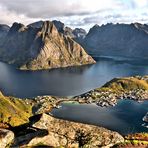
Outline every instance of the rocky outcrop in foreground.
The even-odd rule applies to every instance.
[[[10,147],[14,141],[14,133],[13,132],[6,129],[1,129],[0,127],[0,148],[3,148]]]
[[[32,137],[32,133],[30,133],[16,137],[14,145],[18,145],[26,147],[40,146],[40,147],[44,146],[57,147],[67,147],[71,148],[73,147],[77,148],[83,146],[91,147],[95,148],[99,147],[106,146],[110,147],[117,143],[123,142],[125,140],[122,136],[115,132],[110,131],[106,129],[94,126],[78,123],[57,119],[49,115],[45,114],[43,114],[40,119],[39,121],[32,125],[32,128],[34,128],[42,130],[47,130],[48,134],[44,136],[37,136],[31,139],[30,138]],[[23,139],[23,144],[18,142],[22,141]],[[24,142],[24,135],[26,140]]]
[[[19,146],[26,147],[41,146],[39,147],[47,146],[56,147],[60,146],[67,147],[67,146],[71,147],[76,146],[74,147],[84,146],[84,145],[96,147],[101,146],[113,146],[113,145],[124,141],[123,137],[119,134],[117,132],[113,132],[103,128],[84,124],[72,122],[55,118],[50,115],[50,112],[53,107],[56,107],[57,101],[65,98],[58,98],[49,96],[45,96],[41,98],[39,97],[35,99],[30,100],[26,99],[19,99],[11,97],[7,97],[2,94],[0,96],[0,126],[2,128],[0,131],[5,131],[5,129],[10,129],[5,132],[0,132],[1,137],[0,146],[5,147],[4,145],[12,145],[9,147],[17,147]],[[15,134],[15,139],[14,137]]]
[[[95,63],[91,56],[88,55],[83,48],[70,37],[63,34],[59,32],[53,23],[54,22],[47,21],[46,20],[40,28],[32,26],[24,26],[23,24],[15,23],[12,26],[4,39],[0,41],[0,60],[15,65],[21,69],[30,70],[49,69],[54,68],[71,66],[75,66]]]

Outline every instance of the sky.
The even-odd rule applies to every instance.
[[[19,22],[27,25],[28,24],[36,21],[43,20],[59,20],[63,22],[68,26],[72,27],[73,28],[83,28],[87,30],[91,27],[96,24],[100,25],[108,23],[131,23],[135,22],[144,23],[148,24],[148,0],[0,0],[0,24],[7,24],[11,26],[13,22]]]

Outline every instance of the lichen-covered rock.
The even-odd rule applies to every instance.
[[[58,32],[58,31],[52,22],[48,21],[44,21],[42,27],[39,27],[25,26],[22,24],[14,23],[12,27],[10,29],[1,46],[0,47],[1,48],[0,53],[0,59],[3,61],[13,64],[17,65],[20,69],[31,70],[47,69],[54,68],[71,66],[75,66],[87,64],[91,64],[95,63],[91,56],[88,55],[83,48],[70,37],[64,35]]]
[[[39,144],[55,147],[62,146],[67,147],[71,147],[76,146],[74,147],[85,146],[83,145],[93,148],[101,146],[112,146],[117,143],[123,142],[124,140],[124,138],[116,132],[113,132],[103,128],[85,124],[72,122],[55,118],[46,114],[43,114],[40,120],[33,125],[33,127],[40,129],[44,129],[48,130],[48,135],[43,137],[37,137],[32,139],[27,145],[28,146],[32,146],[41,145]]]
[[[0,148],[4,148],[8,147],[13,143],[14,139],[14,133],[11,131],[4,129],[0,129]]]

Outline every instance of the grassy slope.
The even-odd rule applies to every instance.
[[[5,124],[9,123],[12,126],[17,126],[25,123],[28,122],[28,118],[32,115],[32,106],[25,101],[23,100],[11,97],[6,97],[1,94],[3,93],[0,93],[0,123],[7,123]]]
[[[108,91],[118,94],[120,94],[122,91],[123,93],[128,92],[134,90],[142,89],[143,90],[148,90],[148,76],[142,77],[138,77],[138,76],[136,77],[127,77],[119,78],[115,78],[108,82],[103,86],[100,88],[95,89],[95,90],[101,92],[101,91],[105,92]]]
[[[139,89],[148,90],[148,85],[147,81],[142,79],[139,77],[129,77],[125,78],[116,78],[105,84],[103,87],[105,87],[118,91],[129,91],[135,89]]]

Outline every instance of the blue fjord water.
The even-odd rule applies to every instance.
[[[83,66],[77,67],[63,68],[51,70],[35,71],[24,71],[16,70],[13,66],[0,62],[0,89],[4,94],[23,98],[26,97],[33,97],[39,95],[45,95],[66,96],[75,96],[83,93],[95,88],[97,88],[101,86],[113,78],[118,77],[138,75],[144,75],[148,74],[148,66],[144,65],[146,63],[133,63],[131,64],[124,62],[118,60],[118,61],[113,60],[104,58],[100,58],[98,62],[96,64],[92,65]]]
[[[94,104],[85,104],[81,105],[73,104],[62,104],[61,108],[52,110],[52,113],[54,116],[62,119],[66,119],[72,121],[90,124],[104,127],[111,130],[118,131],[119,133],[124,135],[139,132],[148,132],[148,128],[141,126],[144,122],[143,123],[142,119],[148,110],[148,101],[147,101],[140,103],[137,102],[132,100],[120,100],[116,106],[114,107],[101,107]]]

